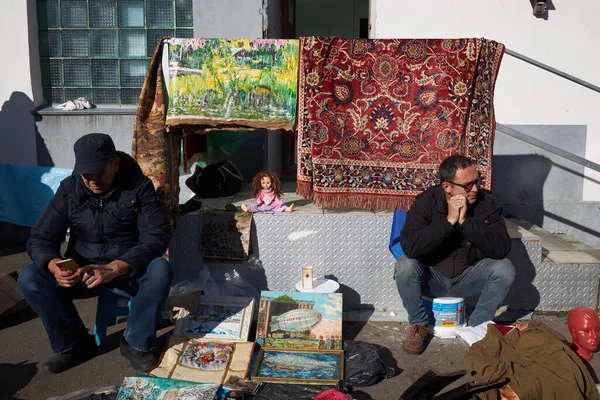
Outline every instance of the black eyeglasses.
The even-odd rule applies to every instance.
[[[480,186],[482,182],[482,177],[478,177],[478,178],[470,182],[463,184],[456,183],[451,181],[447,181],[447,182],[460,187],[464,189],[466,192],[470,192],[475,185]]]

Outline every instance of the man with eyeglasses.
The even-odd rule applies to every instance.
[[[468,322],[470,326],[475,326],[494,318],[496,310],[507,294],[515,276],[514,266],[506,257],[510,251],[511,243],[498,203],[487,191],[480,189],[481,179],[472,161],[464,156],[454,155],[442,161],[439,171],[440,184],[429,189],[418,195],[407,216],[400,238],[400,243],[405,254],[395,265],[395,276],[396,284],[411,326],[403,345],[405,351],[412,354],[422,354],[427,336],[428,318],[422,302],[422,294],[434,297],[466,297],[481,294],[479,301]]]

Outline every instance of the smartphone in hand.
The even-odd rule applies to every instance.
[[[78,263],[77,265],[76,261],[71,258],[63,260],[57,261],[56,264],[61,270],[65,271],[70,270],[74,272],[75,274],[79,268]]]

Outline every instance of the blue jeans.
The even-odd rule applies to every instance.
[[[435,268],[422,265],[418,260],[404,256],[395,263],[395,281],[404,306],[408,314],[409,324],[421,324],[429,322],[422,301],[423,294],[433,297],[460,297],[464,298],[482,293],[476,307],[469,319],[468,324],[474,326],[493,319],[499,306],[506,296],[515,278],[515,270],[513,264],[507,259],[497,260],[486,258],[469,267],[459,275],[453,278],[449,278],[443,275]]]
[[[88,333],[73,303],[73,299],[96,297],[106,290],[131,297],[129,314],[124,336],[128,343],[137,350],[146,351],[150,350],[155,346],[157,321],[167,298],[173,277],[173,271],[168,261],[162,258],[154,258],[143,275],[132,279],[122,276],[100,287],[89,289],[81,282],[70,288],[60,287],[54,277],[46,277],[35,264],[29,264],[19,273],[18,283],[21,291],[29,304],[40,317],[42,321],[54,353],[63,353],[72,349],[75,344],[82,340]]]

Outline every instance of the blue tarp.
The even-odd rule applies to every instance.
[[[59,186],[61,181],[72,174],[72,170],[61,168],[31,166],[7,164],[0,164],[0,220],[14,224],[29,227],[34,226]]]
[[[395,210],[394,212],[392,226],[390,235],[389,248],[396,260],[402,257],[404,254],[400,244],[400,234],[403,227],[405,223],[407,212]]]

